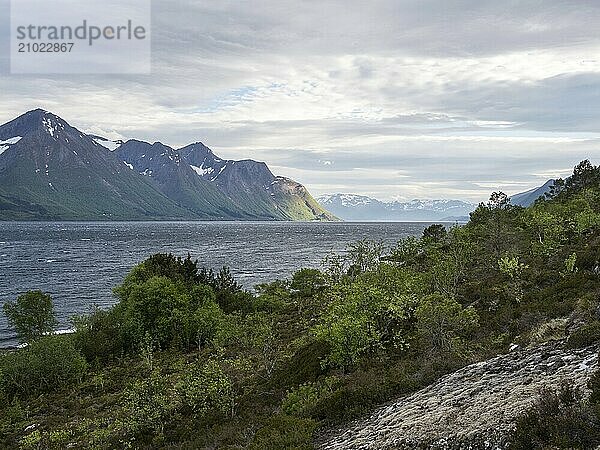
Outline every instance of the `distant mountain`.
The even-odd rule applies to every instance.
[[[124,142],[84,134],[54,114],[38,109],[25,114],[0,127],[0,220],[294,220],[335,220],[336,218],[318,205],[303,186],[290,180],[274,176],[265,164],[249,160],[237,162],[220,160],[203,144],[196,144],[177,150],[160,143],[152,144],[135,140]]]
[[[516,206],[521,206],[525,207],[529,206],[535,202],[538,198],[545,196],[546,193],[549,193],[551,189],[554,184],[555,180],[548,180],[544,185],[537,188],[532,189],[522,193],[516,194],[511,197],[510,203]]]
[[[457,200],[414,200],[407,202],[394,201],[390,202],[385,202],[365,196],[352,194],[335,194],[331,195],[325,195],[318,198],[319,203],[325,208],[343,220],[356,221],[459,221],[468,220],[469,213],[475,209],[477,205]]]

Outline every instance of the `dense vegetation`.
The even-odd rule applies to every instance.
[[[570,347],[584,347],[600,340],[600,169],[585,161],[547,197],[529,208],[513,207],[504,193],[493,193],[489,202],[480,205],[465,226],[448,229],[438,224],[428,227],[421,238],[404,238],[392,250],[367,240],[351,245],[345,254],[328,256],[321,269],[300,269],[292,278],[258,286],[254,295],[241,288],[225,268],[217,273],[199,267],[192,259],[158,254],[137,265],[114,292],[119,301],[113,308],[72,319],[77,332],[68,336],[47,335],[48,326],[53,324],[51,307],[41,320],[31,320],[31,303],[48,304],[42,293],[29,293],[4,309],[27,347],[0,355],[0,445],[9,448],[144,448],[191,448],[310,449],[318,428],[339,424],[360,416],[377,404],[424,387],[448,372],[507,350],[512,343],[526,345],[567,338]],[[600,381],[593,379],[590,399],[566,387],[559,394],[541,393],[541,400],[519,421],[513,448],[587,447],[599,444]]]

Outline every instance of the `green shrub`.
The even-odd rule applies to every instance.
[[[125,391],[123,406],[126,414],[121,431],[126,439],[131,441],[138,437],[145,441],[149,441],[154,438],[160,441],[163,437],[164,429],[179,405],[173,391],[169,391],[170,386],[167,379],[157,372],[153,372],[147,379],[135,382]]]
[[[291,295],[289,281],[277,280],[272,282],[260,284],[255,287],[258,295],[254,300],[254,305],[257,310],[262,311],[273,312],[281,310],[290,302]]]
[[[15,398],[10,404],[7,399],[3,399],[0,403],[0,448],[10,448],[15,445],[13,441],[14,439],[15,431],[20,432],[30,425],[28,421],[29,412],[27,408],[23,406],[22,402]]]
[[[72,447],[73,432],[69,430],[58,430],[49,432],[38,430],[34,430],[20,439],[19,444],[20,450],[38,450],[42,449],[47,450],[61,450]]]
[[[515,431],[511,437],[510,450],[523,450],[557,448],[595,448],[600,442],[600,422],[594,412],[583,399],[583,394],[578,390],[565,383],[557,393],[553,392],[547,389],[541,391],[536,403],[518,419]]]
[[[150,340],[153,347],[160,349],[174,348],[182,350],[199,349],[214,342],[225,319],[224,312],[240,311],[246,314],[254,309],[254,297],[240,286],[225,267],[216,274],[211,270],[199,269],[196,262],[191,260],[189,254],[186,259],[178,258],[170,254],[155,254],[131,270],[121,285],[116,287],[114,291],[120,302],[111,312],[117,320],[120,331],[119,337],[126,352],[138,352]],[[99,350],[100,356],[116,349]]]
[[[288,359],[283,361],[276,369],[271,380],[272,385],[284,388],[294,387],[306,382],[313,382],[326,372],[321,362],[330,352],[330,346],[326,341],[311,340],[301,347]]]
[[[130,284],[121,291],[121,302],[118,307],[122,310],[124,332],[128,349],[138,350],[148,334],[159,349],[175,348],[185,350],[195,347],[200,347],[210,342],[216,333],[223,314],[215,302],[215,294],[210,287],[202,285],[189,286],[181,282],[175,282],[164,276],[155,276],[139,284]]]
[[[500,272],[506,275],[511,279],[520,278],[524,270],[528,269],[528,266],[520,261],[518,256],[514,257],[504,256],[498,260],[498,265]]]
[[[310,382],[300,385],[299,387],[288,392],[282,403],[282,409],[285,414],[301,417],[309,417],[313,409],[321,399],[332,394],[341,383],[337,377],[328,377],[317,382]]]
[[[114,358],[122,355],[126,350],[121,317],[121,310],[117,305],[109,310],[105,310],[97,309],[89,315],[85,316],[79,316],[72,319],[75,330],[73,337],[74,345],[86,358],[89,363],[101,362],[104,363]]]
[[[317,269],[304,268],[294,273],[290,286],[293,301],[297,309],[300,314],[313,312],[315,308],[313,306],[319,295],[323,293],[326,288],[326,280],[324,275]]]
[[[555,319],[545,322],[534,328],[529,334],[529,342],[532,344],[539,344],[550,341],[563,339],[565,335],[565,330],[569,319],[561,318],[559,319]]]
[[[572,333],[569,337],[566,345],[570,348],[582,348],[591,345],[600,341],[600,321],[594,321],[583,326]]]
[[[9,398],[15,396],[24,397],[29,395],[49,392],[57,390],[81,380],[87,369],[86,359],[76,350],[69,336],[51,336],[38,339],[25,348],[0,356],[0,369],[1,377],[0,384]]]
[[[182,399],[183,405],[201,417],[211,412],[223,415],[233,415],[235,403],[235,396],[232,380],[225,374],[217,360],[210,360],[205,363],[197,363],[192,365],[186,371],[181,382],[178,386],[178,391]]]
[[[312,330],[315,337],[327,343],[332,350],[323,363],[349,371],[365,355],[387,349],[403,349],[408,346],[406,325],[410,323],[414,307],[414,295],[401,292],[389,293],[387,287],[370,282],[371,277],[377,279],[377,275],[366,274],[352,284],[340,286],[334,293],[325,313],[321,317],[319,322]]]
[[[263,427],[257,431],[250,446],[250,450],[280,450],[284,449],[305,450],[311,450],[314,448],[312,443],[314,430],[316,429],[317,423],[309,419],[304,419],[282,415],[275,415],[266,422]]]
[[[463,308],[457,301],[438,295],[432,295],[423,300],[416,310],[418,333],[424,348],[432,352],[440,352],[444,353],[460,351],[466,338],[478,327],[479,319],[477,312],[472,308]]]

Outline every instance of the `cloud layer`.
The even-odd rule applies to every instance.
[[[1,123],[35,106],[51,110],[78,127],[99,134],[157,140],[176,146],[201,140],[225,157],[264,159],[278,172],[306,184],[313,193],[352,192],[383,198],[456,198],[480,202],[495,188],[515,193],[543,183],[547,178],[564,175],[580,160],[587,157],[598,162],[600,132],[600,3],[593,1],[488,1],[376,0],[369,2],[326,0],[267,0],[259,1],[153,0],[153,74],[142,76],[10,76],[8,57],[8,2],[0,0],[0,111]]]

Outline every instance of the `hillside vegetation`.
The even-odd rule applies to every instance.
[[[352,244],[344,254],[327,257],[321,269],[300,269],[292,278],[258,286],[255,294],[244,291],[225,268],[217,273],[199,267],[190,257],[156,254],[134,268],[114,292],[119,301],[113,308],[72,319],[77,332],[67,336],[44,335],[52,326],[52,312],[43,293],[28,293],[4,309],[28,347],[0,355],[0,444],[6,448],[138,448],[311,449],[320,430],[358,418],[383,402],[409,394],[462,367],[507,351],[512,344],[527,346],[565,338],[570,347],[583,348],[600,341],[600,169],[584,160],[567,180],[558,180],[551,194],[528,208],[512,206],[505,194],[495,193],[472,213],[470,222],[462,227],[429,226],[420,238],[404,238],[391,250],[367,240]],[[519,421],[511,448],[592,448],[600,443],[600,393],[598,378],[592,378],[590,398],[568,388],[559,394],[540,392],[540,401]],[[44,304],[45,317],[29,320],[34,303]]]

